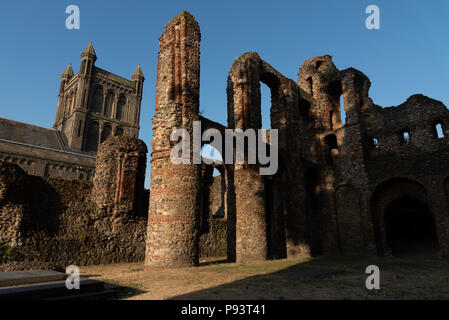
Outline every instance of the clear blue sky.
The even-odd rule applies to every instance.
[[[422,1],[404,0],[346,0],[236,1],[232,0],[214,1],[140,1],[136,0],[122,1],[111,0],[49,1],[22,0],[2,2],[0,13],[0,35],[3,44],[0,53],[0,81],[1,103],[0,116],[46,127],[52,126],[56,109],[59,77],[68,64],[72,62],[75,73],[79,70],[80,54],[89,42],[93,41],[98,58],[96,65],[129,79],[137,64],[141,65],[146,78],[142,103],[140,137],[150,146],[152,134],[151,122],[154,112],[156,72],[157,68],[158,38],[167,22],[184,9],[193,14],[199,22],[202,34],[201,51],[201,78],[200,107],[210,119],[226,124],[226,77],[235,58],[246,51],[257,51],[261,57],[286,76],[296,81],[299,68],[303,61],[317,55],[331,54],[338,69],[353,67],[365,73],[372,82],[370,94],[376,104],[387,106],[402,104],[411,94],[421,93],[438,100],[449,106],[449,2],[445,0]],[[81,29],[70,31],[65,28],[65,7],[71,4],[79,5],[81,13]],[[381,30],[367,30],[365,26],[365,8],[372,3],[380,8]],[[263,116],[265,127],[269,116],[268,91],[264,89]]]

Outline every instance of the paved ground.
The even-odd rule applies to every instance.
[[[82,267],[81,275],[124,286],[120,293],[110,298],[121,299],[284,299],[449,299],[449,261],[436,259],[419,260],[384,258],[342,257],[327,257],[301,260],[290,259],[239,264],[228,264],[216,259],[205,261],[197,268],[190,268],[159,270],[144,270],[143,264],[124,264]],[[379,266],[381,273],[380,290],[368,291],[365,286],[365,281],[368,275],[364,273],[367,266],[373,264]]]

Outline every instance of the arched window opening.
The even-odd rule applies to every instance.
[[[272,99],[271,96],[271,90],[268,86],[263,83],[260,84],[261,98],[261,109],[262,125],[262,129],[268,129],[271,127],[270,122],[270,112]]]
[[[299,112],[305,124],[309,124],[311,121],[311,107],[310,103],[306,100],[304,99],[300,99],[299,102]]]
[[[121,95],[118,101],[116,115],[116,119],[121,120],[125,120],[125,112],[126,100],[125,96]]]
[[[261,75],[260,80],[261,106],[261,121],[262,129],[269,129],[272,127],[271,118],[271,113],[272,109],[276,110],[279,102],[278,99],[279,79],[273,74],[268,72]]]
[[[400,144],[402,145],[411,143],[410,142],[410,134],[408,129],[407,129],[400,131]]]
[[[326,91],[327,95],[328,94],[331,105],[334,111],[338,114],[339,118],[339,123],[344,124],[345,124],[346,120],[346,115],[344,105],[344,96],[343,94],[341,81],[333,81],[327,86]]]
[[[86,150],[89,151],[97,151],[98,147],[99,130],[99,126],[98,122],[92,122],[89,127],[87,131],[86,146]]]
[[[308,77],[307,80],[308,84],[309,82],[310,93],[313,97],[313,81],[311,77]]]
[[[101,143],[108,139],[111,135],[112,129],[110,125],[105,125],[102,132],[101,137]]]
[[[337,138],[336,137],[334,134],[329,134],[331,135],[327,135],[324,140],[326,144],[329,148],[331,150],[337,149],[338,150]]]
[[[340,101],[339,105],[340,111],[340,115],[341,123],[344,124],[345,124],[346,120],[346,114],[345,109],[344,98],[343,93],[340,97]]]
[[[106,99],[104,114],[107,117],[112,117],[112,111],[114,99],[114,94],[113,92],[109,92]]]
[[[441,139],[445,137],[443,129],[441,123],[437,123],[435,126],[435,136],[439,139]]]
[[[202,149],[200,153],[201,157],[204,158],[209,159],[214,161],[212,162],[216,162],[218,163],[223,162],[223,159],[221,153],[216,148],[209,144],[205,144]]]
[[[104,95],[102,86],[98,86],[95,90],[94,95],[92,100],[91,111],[97,113],[101,113]]]
[[[327,147],[327,160],[328,164],[332,164],[334,163],[334,159],[339,153],[337,139],[335,135],[333,134],[329,134],[331,135],[327,135],[324,139],[324,141]]]
[[[373,147],[377,149],[379,148],[379,142],[377,138],[373,137],[371,140],[372,146]]]
[[[124,131],[122,127],[117,127],[116,129],[115,136],[122,136],[124,135]]]

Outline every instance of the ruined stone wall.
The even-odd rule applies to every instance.
[[[448,231],[449,225],[448,206],[447,195],[445,189],[445,182],[449,174],[448,168],[444,159],[448,159],[449,155],[449,149],[442,149],[432,152],[395,153],[390,153],[370,158],[367,162],[367,170],[370,177],[370,189],[366,196],[372,206],[374,201],[373,196],[376,190],[383,190],[382,184],[387,181],[398,178],[406,178],[415,181],[422,186],[428,196],[428,201],[432,211],[438,233],[440,246],[442,255],[447,257],[449,250]],[[401,190],[402,194],[407,194],[410,188],[408,185]],[[394,199],[390,198],[381,200],[385,206]],[[385,232],[382,230],[376,230],[379,232]],[[373,216],[376,213],[372,212]]]
[[[227,212],[226,198],[227,196],[225,182],[222,176],[220,175],[213,178],[211,184],[209,184],[206,191],[208,195],[206,201],[207,209],[205,215],[205,220],[202,224],[200,238],[200,257],[227,257]]]
[[[446,158],[447,141],[446,137],[437,137],[436,125],[440,124],[445,135],[448,123],[448,110],[442,103],[420,95],[411,96],[405,103],[396,107],[384,108],[374,105],[368,94],[370,80],[361,72],[352,68],[340,71],[335,68],[329,56],[312,58],[303,63],[299,75],[298,83],[304,91],[308,89],[314,96],[314,106],[315,130],[317,138],[316,153],[306,155],[313,162],[321,164],[321,187],[325,194],[319,210],[329,217],[328,221],[323,221],[328,227],[327,242],[332,248],[332,241],[338,244],[339,251],[345,254],[374,254],[379,245],[374,234],[384,232],[373,222],[372,201],[371,197],[375,189],[384,181],[399,177],[414,177],[430,190],[435,221],[438,226],[440,244],[443,256],[447,250],[447,207],[444,201],[444,189],[440,183],[447,173],[446,166],[442,160]],[[346,113],[345,119],[340,119],[339,114],[343,106]],[[344,106],[338,101],[339,95],[343,95]],[[403,137],[404,132],[408,132],[408,139]]]
[[[158,58],[158,70],[156,96],[156,111],[153,120],[153,136],[152,147],[150,205],[148,219],[147,244],[145,263],[147,267],[174,266],[198,266],[199,248],[200,179],[201,172],[199,166],[192,163],[192,156],[187,164],[173,164],[170,158],[170,151],[177,141],[170,141],[170,136],[174,128],[184,128],[192,137],[193,121],[198,120],[199,104],[199,46],[201,37],[199,27],[193,16],[184,11],[167,24],[160,38],[160,50]]]
[[[116,215],[134,212],[140,213],[144,212],[144,182],[145,176],[147,147],[143,141],[135,138],[127,137],[113,137],[102,143],[97,155],[97,162],[95,176],[93,180],[94,187],[93,194],[98,209],[104,211],[104,214]]]
[[[449,238],[448,204],[449,184],[447,165],[449,118],[447,108],[439,102],[419,95],[412,96],[402,105],[392,108],[380,108],[369,97],[370,80],[361,72],[352,68],[338,71],[329,55],[312,58],[302,63],[297,83],[282,75],[253,52],[244,53],[234,61],[227,80],[228,129],[261,129],[261,103],[260,82],[266,84],[271,90],[270,137],[265,143],[271,147],[273,129],[278,130],[279,168],[273,176],[260,176],[261,163],[251,163],[247,157],[243,164],[223,165],[221,179],[225,191],[217,192],[216,179],[210,180],[210,167],[171,163],[169,155],[174,143],[169,138],[173,128],[185,128],[191,134],[193,120],[202,120],[202,133],[208,128],[215,128],[222,134],[227,127],[198,116],[199,72],[199,27],[190,14],[184,12],[169,22],[160,38],[156,111],[153,123],[152,175],[146,266],[189,266],[197,264],[198,234],[201,255],[220,255],[225,231],[228,261],[258,260],[333,253],[352,254],[375,254],[384,243],[378,238],[383,232],[373,212],[373,196],[386,180],[408,177],[415,179],[426,190],[437,228],[442,255],[447,257]],[[221,219],[212,218],[214,213],[223,203],[225,211],[226,229]],[[441,125],[445,138],[438,138],[437,125]],[[404,131],[411,139],[404,139]]]
[[[407,101],[400,105],[395,107],[382,108],[371,103],[367,103],[363,111],[363,123],[366,128],[368,141],[367,142],[370,146],[370,156],[374,157],[392,152],[405,154],[419,151],[424,152],[431,152],[443,148],[448,145],[448,140],[443,137],[439,138],[437,135],[436,125],[440,124],[445,138],[449,134],[448,130],[449,124],[449,110],[440,102],[421,95],[412,95]],[[409,136],[409,141],[404,141],[403,132],[408,132]],[[374,145],[372,138],[377,138],[377,145]]]
[[[124,197],[126,210],[122,210],[124,206],[114,207],[114,201],[106,204],[106,208],[115,208],[115,210],[107,210],[97,204],[106,198],[97,196],[103,191],[108,192],[110,188],[118,191],[114,183],[104,185],[105,189],[99,188],[97,178],[97,188],[92,182],[49,179],[28,175],[19,166],[0,161],[0,242],[12,246],[17,253],[19,261],[36,261],[42,263],[47,267],[65,267],[71,264],[80,265],[115,263],[122,262],[143,261],[145,250],[146,210],[144,196],[139,206],[132,205],[129,195]],[[120,150],[120,142],[124,142],[128,148],[135,147],[142,152],[147,149],[140,140],[125,141],[133,138],[117,138],[122,140],[117,142],[118,148],[110,148],[112,144],[104,143],[104,151],[100,149],[101,154],[107,154],[111,149]],[[124,184],[123,190],[130,191],[130,196],[142,192],[144,186],[134,181],[133,186]],[[116,164],[122,155],[118,152],[107,159]],[[140,174],[139,168],[145,171],[145,167],[127,166],[126,161],[123,166]],[[99,166],[99,176],[107,177],[103,169]],[[127,172],[128,177],[133,177],[132,172]],[[142,187],[142,191],[136,192],[137,187]]]
[[[260,82],[265,83],[271,90],[271,130],[277,129],[279,138],[278,143],[279,163],[278,172],[274,176],[260,177],[257,165],[235,166],[234,175],[236,199],[236,242],[249,241],[250,236],[242,236],[246,233],[245,226],[260,225],[258,232],[252,229],[251,236],[258,234],[259,239],[253,239],[253,244],[260,246],[266,243],[266,256],[279,258],[310,255],[310,239],[306,206],[306,197],[302,156],[316,153],[312,104],[313,97],[291,80],[285,77],[253,52],[242,54],[234,63],[228,76],[228,124],[230,128],[261,129],[260,116]],[[259,179],[262,183],[261,190],[251,189],[250,185],[257,186],[255,181],[248,182],[248,176],[242,170],[253,170],[255,179]],[[261,205],[263,210],[254,217],[250,219],[256,203]],[[243,243],[241,248],[246,247],[248,251],[255,252],[253,247]],[[260,224],[253,220],[256,216],[266,220]],[[243,213],[239,220],[239,212]],[[259,203],[258,198],[264,200]]]

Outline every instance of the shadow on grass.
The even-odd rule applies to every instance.
[[[143,289],[141,284],[135,283],[130,283],[124,284],[121,282],[114,280],[105,279],[103,280],[97,280],[104,283],[104,292],[99,292],[91,296],[87,295],[84,297],[80,297],[80,300],[117,300],[129,298],[135,296],[146,293]],[[88,279],[93,278],[100,276],[96,274],[87,274],[82,277]]]
[[[384,297],[394,299],[401,298],[402,291],[409,290],[401,285],[392,288],[397,294],[392,296],[387,290],[374,292],[366,290],[365,279],[369,275],[365,274],[367,265],[378,265],[382,273],[386,272],[409,275],[418,272],[427,272],[432,278],[432,269],[447,270],[449,264],[448,260],[420,260],[376,257],[344,256],[329,256],[303,260],[276,272],[253,276],[225,284],[173,297],[172,300],[199,300],[203,299],[220,300],[272,300],[295,299],[376,299]],[[238,272],[245,269],[257,271],[262,271],[271,266],[244,264],[224,264],[216,266],[217,277],[224,272]],[[432,292],[425,293],[431,296]]]
[[[104,281],[105,285],[105,290],[104,294],[99,295],[85,298],[88,300],[118,300],[130,298],[134,296],[141,295],[147,292],[141,289],[139,284],[120,285],[118,282],[106,280]]]

